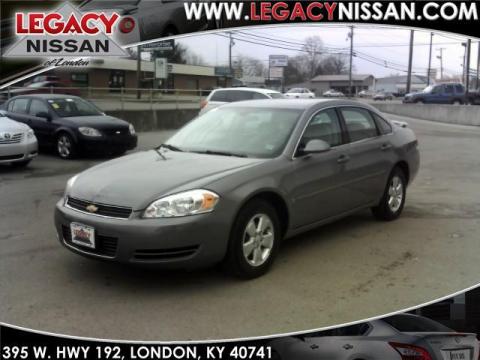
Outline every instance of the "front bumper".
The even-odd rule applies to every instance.
[[[27,161],[32,159],[38,155],[38,147],[37,138],[33,137],[29,139],[25,139],[21,142],[16,144],[0,144],[0,163],[9,163]]]
[[[214,264],[221,261],[226,253],[229,235],[229,225],[222,223],[214,213],[175,218],[153,219],[141,219],[138,212],[133,214],[130,219],[116,219],[87,214],[64,206],[63,199],[57,203],[55,213],[55,224],[58,238],[63,245],[75,253],[88,257],[123,263],[153,265],[171,268],[196,268]],[[70,226],[72,221],[93,227],[95,231],[96,248],[92,249],[71,243]]]
[[[120,152],[124,151],[131,150],[137,147],[138,140],[137,135],[118,135],[120,136],[110,135],[98,137],[90,137],[81,135],[78,140],[80,146],[84,151],[97,153]]]

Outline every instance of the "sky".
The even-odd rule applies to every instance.
[[[249,56],[262,60],[268,65],[268,55],[283,55],[294,56],[300,54],[299,49],[305,38],[312,36],[320,36],[326,49],[334,53],[339,51],[348,52],[350,44],[348,37],[349,29],[345,24],[327,25],[322,24],[314,25],[290,24],[279,26],[263,26],[259,28],[246,28],[233,30],[233,37],[237,39],[232,51],[233,61],[240,54]],[[405,74],[408,67],[408,57],[410,30],[406,28],[369,25],[355,25],[354,32],[354,50],[359,56],[354,58],[354,68],[356,73],[363,74],[372,74],[377,77],[388,76],[392,74]],[[436,68],[440,76],[440,60],[436,58],[440,53],[439,49],[443,48],[443,59],[444,75],[449,76],[461,74],[465,48],[461,44],[468,39],[461,35],[434,31],[433,39],[432,68]],[[228,64],[228,36],[226,32],[221,32],[216,34],[191,35],[177,40],[202,57],[208,65],[223,66]],[[413,72],[424,75],[427,73],[429,54],[430,30],[419,29],[414,31]],[[478,43],[477,39],[472,39],[471,61],[470,69],[476,69],[477,65]],[[269,46],[251,43],[253,42],[268,44]]]

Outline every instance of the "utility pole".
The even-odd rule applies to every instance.
[[[141,56],[142,46],[140,45],[138,46],[137,47],[137,70],[136,74],[137,80],[137,99],[140,99],[141,97],[141,89],[140,91],[141,85]]]
[[[232,37],[232,33],[230,31],[229,33],[229,70],[231,75],[233,74],[232,59],[232,49],[235,44]]]
[[[413,53],[414,34],[414,30],[411,30],[410,35],[409,57],[408,67],[408,71],[406,89],[406,93],[410,93],[411,91],[411,81],[412,73]]]
[[[463,61],[462,64],[462,83],[465,84],[466,82],[466,71],[467,67],[466,67],[467,49],[467,43],[463,42],[462,45],[462,47],[464,47]]]
[[[476,83],[476,88],[479,89],[480,89],[480,54],[480,42],[477,42],[478,51],[477,60],[477,66]]]
[[[431,32],[430,37],[429,58],[428,68],[427,81],[427,86],[431,85],[430,84],[431,70],[432,52],[433,38],[434,34],[435,33]]]
[[[440,68],[441,76],[441,80],[443,80],[443,50],[445,50],[445,48],[441,48],[436,50],[440,52],[440,55],[436,58],[440,60]]]
[[[466,71],[466,83],[465,88],[466,86],[466,92],[467,98],[468,100],[468,96],[470,84],[470,66],[471,46],[471,39],[469,39],[467,40],[466,49],[466,59],[465,63],[466,67],[465,73]]]
[[[349,96],[352,97],[353,79],[352,75],[353,67],[353,51],[354,31],[354,27],[352,26],[351,25],[350,30],[351,30],[349,35],[350,39],[350,54],[349,73]]]

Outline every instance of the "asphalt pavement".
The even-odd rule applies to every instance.
[[[480,271],[479,251],[480,211],[480,128],[444,124],[392,116],[391,119],[406,120],[418,135],[422,162],[419,175],[409,189],[404,213],[399,220],[388,223],[377,222],[366,211],[294,238],[284,243],[274,268],[266,276],[252,281],[241,281],[225,275],[215,268],[192,272],[149,270],[94,261],[72,254],[57,242],[53,225],[54,204],[61,198],[67,179],[79,171],[107,159],[88,158],[65,162],[50,154],[42,154],[25,170],[0,166],[0,321],[33,329],[79,336],[121,339],[152,340],[179,340],[245,337],[311,329],[362,319],[421,304],[452,293],[478,283]],[[162,142],[170,135],[166,132],[152,132],[139,135],[139,149],[144,150]]]

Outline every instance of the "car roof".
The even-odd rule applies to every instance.
[[[239,87],[234,87],[230,88],[221,88],[213,90],[212,93],[214,92],[221,91],[230,91],[237,90],[246,91],[250,91],[264,94],[273,93],[279,93],[278,91],[269,89],[261,88],[257,88]]]
[[[222,108],[229,107],[240,107],[263,108],[293,109],[306,110],[317,105],[325,105],[322,107],[339,106],[357,106],[365,108],[372,109],[370,105],[355,100],[339,99],[263,99],[259,100],[251,100],[228,103],[222,106]]]
[[[20,98],[31,98],[50,99],[59,99],[74,98],[78,98],[78,96],[63,94],[32,94],[28,95],[20,95],[12,97],[11,99]]]

